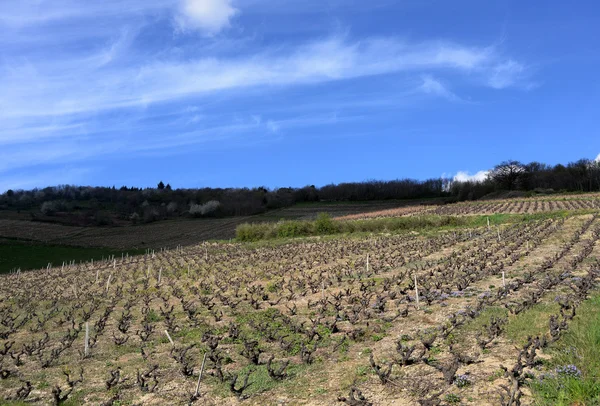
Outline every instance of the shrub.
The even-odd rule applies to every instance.
[[[247,223],[239,225],[236,229],[236,238],[241,241],[251,242],[266,239],[273,238],[277,236],[274,226],[266,223],[254,223],[252,224]]]
[[[132,222],[133,224],[137,224],[139,222],[140,218],[139,214],[136,212],[134,212],[129,218]]]
[[[190,207],[189,213],[194,216],[197,217],[205,216],[210,214],[214,214],[221,206],[220,202],[215,200],[211,200],[203,204],[192,204]]]
[[[283,221],[277,224],[277,237],[284,238],[290,238],[303,236],[307,236],[312,234],[312,228],[310,223],[305,221]]]
[[[331,234],[335,233],[339,231],[339,227],[331,218],[329,214],[325,213],[319,213],[315,222],[315,229],[316,233],[321,234]]]
[[[167,212],[169,213],[173,213],[177,211],[178,206],[176,202],[170,202],[167,206]]]
[[[40,211],[45,215],[51,215],[55,213],[57,211],[56,207],[55,202],[49,201],[45,201],[47,202],[42,203]]]
[[[54,201],[47,201],[43,203],[42,203],[40,211],[45,215],[51,215],[57,212],[61,211],[65,211],[69,210],[69,208],[66,202],[61,200],[58,200]]]

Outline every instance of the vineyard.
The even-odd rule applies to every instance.
[[[472,215],[515,214],[532,214],[544,212],[584,210],[594,210],[600,208],[600,194],[588,194],[577,197],[544,197],[532,198],[524,200],[510,199],[487,201],[467,202],[436,206],[414,206],[402,207],[364,213],[353,214],[337,217],[341,220],[354,220],[390,217],[421,215],[455,215],[459,216]]]
[[[438,405],[442,404],[515,405],[531,403],[535,385],[547,376],[549,352],[581,317],[579,311],[596,289],[600,266],[600,218],[593,214],[575,214],[564,217],[483,227],[350,238],[300,240],[278,244],[205,243],[177,249],[149,251],[145,255],[116,257],[101,262],[54,264],[40,270],[0,276],[0,397],[10,404],[130,404],[265,405]],[[597,208],[597,200],[540,200],[523,202],[469,204],[438,207],[447,214],[480,214],[499,209],[525,213],[540,210]],[[559,373],[577,375],[581,369],[567,365]]]

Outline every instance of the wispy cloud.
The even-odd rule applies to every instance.
[[[143,15],[167,9],[173,9],[179,5],[180,0],[110,0],[82,2],[78,0],[20,0],[13,2],[0,2],[0,24],[19,27],[24,27],[39,24],[45,24],[60,21],[79,19],[96,19],[104,17],[114,17],[126,15]]]
[[[326,10],[331,6],[315,1],[276,4],[270,0],[109,0],[82,2],[78,0],[21,0],[0,2],[0,29],[10,33],[0,38],[0,175],[30,168],[47,168],[100,157],[171,152],[209,143],[226,145],[282,139],[294,130],[357,123],[376,110],[401,109],[432,97],[453,101],[461,100],[459,83],[481,88],[502,89],[521,86],[528,75],[528,66],[504,53],[497,45],[484,46],[442,40],[432,41],[411,41],[397,37],[354,37],[349,33],[316,36],[280,36],[263,39],[260,33],[246,31],[243,23],[253,7],[280,14],[289,8]],[[371,80],[387,80],[394,85],[376,89],[372,86],[353,86]],[[336,89],[326,94],[318,94],[325,86]],[[352,7],[369,7],[356,0]]]
[[[453,101],[460,100],[460,98],[446,87],[443,83],[429,75],[423,75],[421,79],[422,79],[422,83],[419,88],[422,91],[426,93],[442,97]]]
[[[26,190],[36,188],[43,188],[51,185],[74,184],[81,184],[87,175],[91,172],[91,168],[73,167],[68,167],[53,170],[35,171],[29,171],[10,174],[4,174],[0,179],[0,194],[10,189],[15,190],[23,189]]]
[[[30,116],[50,116],[91,112],[110,109],[140,106],[228,90],[260,86],[283,86],[311,84],[385,74],[418,72],[424,70],[447,70],[495,78],[504,63],[501,55],[488,48],[477,48],[445,43],[423,43],[411,44],[392,38],[377,38],[354,42],[348,41],[341,37],[333,37],[304,44],[288,50],[267,49],[245,57],[231,58],[200,57],[187,60],[150,58],[135,66],[111,68],[93,63],[82,63],[82,59],[66,60],[61,63],[29,62],[21,64],[7,63],[0,66],[2,94],[0,98],[0,117]],[[425,77],[423,89],[447,97],[452,95],[437,80]],[[508,79],[491,79],[493,87],[509,85]],[[91,56],[84,60],[98,61]]]
[[[600,153],[595,159],[596,162],[600,162]]]
[[[499,63],[490,69],[488,80],[489,86],[496,89],[501,89],[512,86],[521,81],[526,72],[526,67],[522,64],[511,59],[500,63]]]

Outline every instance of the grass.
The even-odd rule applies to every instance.
[[[120,257],[123,251],[114,250],[102,248],[91,248],[64,246],[48,245],[8,240],[0,240],[0,273],[6,273],[14,269],[20,268],[22,271],[46,267],[50,262],[55,266],[61,266],[63,262],[75,260],[77,262],[83,261],[98,260],[114,255]],[[131,255],[143,254],[144,249],[138,249],[125,252]]]
[[[590,210],[571,211],[561,210],[563,211],[545,212],[530,214],[503,214],[472,216],[449,216],[433,215],[394,217],[342,221],[332,219],[327,213],[320,213],[315,221],[282,220],[278,222],[248,223],[240,224],[236,229],[236,237],[238,241],[249,242],[316,236],[321,236],[345,234],[356,234],[374,232],[401,232],[410,231],[445,230],[459,228],[470,228],[487,226],[488,219],[491,226],[512,223],[518,223],[565,217],[575,214],[587,214]]]
[[[582,304],[576,317],[563,337],[550,348],[551,359],[547,363],[548,374],[542,379],[537,379],[530,385],[535,399],[534,404],[539,406],[554,405],[560,406],[577,405],[600,405],[600,294]],[[557,368],[574,365],[580,372],[580,376],[557,372]]]
[[[521,345],[527,342],[527,337],[530,336],[534,337],[542,334],[548,331],[549,327],[549,319],[550,315],[559,313],[559,305],[553,301],[549,303],[540,303],[510,318],[508,323],[505,328],[507,337],[518,345]]]

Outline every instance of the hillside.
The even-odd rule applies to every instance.
[[[127,402],[220,405],[243,403],[254,405],[415,404],[437,399],[447,404],[509,405],[506,399],[520,397],[524,404],[546,396],[593,399],[594,387],[569,395],[553,387],[570,389],[593,382],[598,371],[592,361],[600,349],[578,339],[577,333],[596,326],[585,321],[588,313],[600,311],[597,284],[600,249],[600,221],[597,210],[572,201],[574,210],[537,203],[538,209],[564,209],[535,217],[505,217],[493,214],[491,225],[468,223],[437,229],[317,237],[252,244],[213,242],[99,261],[51,266],[40,270],[0,276],[1,398],[48,404],[55,398],[66,404]],[[588,353],[591,359],[559,357],[565,342]],[[479,203],[468,206],[479,211]]]

